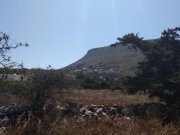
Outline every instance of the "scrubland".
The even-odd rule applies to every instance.
[[[119,91],[105,90],[64,90],[60,93],[56,93],[53,97],[54,97],[53,101],[49,100],[51,104],[45,115],[42,119],[38,119],[36,124],[34,128],[39,130],[37,134],[42,134],[42,135],[46,134],[51,135],[180,135],[180,128],[172,123],[164,124],[163,125],[161,120],[157,118],[153,117],[143,118],[135,116],[131,116],[129,117],[112,115],[89,119],[83,119],[81,115],[77,114],[78,115],[72,115],[62,116],[57,112],[56,106],[61,106],[67,102],[71,102],[75,103],[79,105],[86,106],[94,104],[95,105],[105,105],[112,106],[114,105],[121,106],[149,103],[155,103],[159,102],[158,98],[150,98],[147,94],[140,92],[136,94],[132,95],[127,94]],[[33,132],[28,131],[30,127],[28,128],[30,122],[23,119],[21,119],[17,125],[9,130],[2,133],[4,135],[34,134]]]

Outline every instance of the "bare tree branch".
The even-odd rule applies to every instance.
[[[0,32],[0,66],[7,67],[13,67],[17,66],[20,67],[24,66],[22,64],[18,64],[17,62],[12,61],[11,56],[8,56],[7,54],[10,50],[15,49],[19,47],[23,47],[22,46],[26,47],[30,46],[26,43],[10,43],[10,37],[6,34],[2,32]]]

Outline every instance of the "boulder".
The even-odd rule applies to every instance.
[[[118,109],[113,107],[110,107],[110,113],[113,114],[117,114],[118,113]]]
[[[64,110],[65,110],[65,108],[58,105],[57,107],[56,105],[57,110],[61,111]]]
[[[0,120],[0,125],[1,127],[5,127],[10,126],[11,122],[11,120],[7,117],[4,118]]]
[[[5,127],[1,127],[0,130],[0,135],[5,135],[7,130]]]
[[[97,114],[102,112],[103,110],[103,108],[100,108],[96,110],[96,112]]]
[[[87,111],[87,107],[82,107],[81,109],[80,107],[80,112],[83,113],[85,113]]]
[[[98,109],[96,105],[93,104],[89,106],[88,109],[93,112],[96,112],[97,108]]]
[[[86,117],[87,116],[90,116],[94,113],[92,111],[88,110],[85,112]]]
[[[104,112],[102,112],[103,117],[104,116],[106,116],[108,115]]]

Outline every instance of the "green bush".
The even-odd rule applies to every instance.
[[[140,38],[137,32],[137,34],[131,33],[129,33],[125,35],[121,38],[117,38],[117,39],[121,44],[125,44],[132,43],[136,45],[141,44],[141,43],[143,39],[141,36]]]

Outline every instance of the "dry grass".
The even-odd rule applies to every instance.
[[[140,92],[136,94],[132,95],[129,95],[120,91],[104,90],[64,90],[62,93],[63,101],[69,101],[84,105],[98,104],[107,105],[124,105],[137,104],[141,104],[153,102],[158,102],[158,99],[156,98],[151,98],[146,94],[144,94]]]
[[[65,120],[67,121],[59,121],[54,125],[59,125],[55,127],[56,130],[49,131],[52,132],[49,134],[66,135],[177,135],[180,133],[177,128],[170,124],[171,125],[162,126],[161,122],[158,120],[157,119],[145,120],[137,118],[133,118],[132,120],[127,120],[123,118],[114,118],[116,119],[109,118],[105,118],[100,120],[94,121],[93,120],[88,122],[76,122],[79,121],[75,118],[69,118]]]
[[[1,92],[0,97],[0,106],[6,105],[10,105],[15,103],[20,105],[20,104],[24,103],[23,99],[20,97],[16,95],[10,94],[2,94]]]
[[[152,119],[146,120],[138,118],[131,118],[131,120],[128,120],[122,117],[115,117],[117,118],[108,117],[97,120],[93,120],[85,121],[80,118],[81,117],[73,116],[75,117],[70,117],[62,119],[60,118],[50,125],[49,129],[45,128],[47,127],[42,127],[44,131],[43,132],[47,134],[39,134],[42,135],[179,135],[180,133],[180,129],[171,124],[163,126],[162,125],[160,120],[156,119]],[[9,135],[20,135],[20,131],[18,133],[16,129],[6,134]]]
[[[152,118],[144,119],[136,117],[132,117],[128,119],[124,117],[112,116],[108,116],[100,117],[96,119],[86,120],[80,115],[71,116],[65,117],[61,117],[55,114],[52,109],[49,114],[48,113],[40,123],[39,121],[39,127],[42,131],[40,135],[180,135],[180,129],[174,125],[170,124],[163,126],[161,121],[156,118]],[[152,102],[158,102],[157,98],[149,98],[148,95],[140,93],[139,94],[131,95],[126,94],[119,91],[97,90],[65,90],[61,93],[64,98],[60,100],[62,105],[62,102],[71,101],[81,104],[86,105],[95,104],[112,105],[116,104],[117,105],[121,105],[140,104]],[[28,122],[26,121],[24,125],[11,130],[5,135],[20,135],[25,128],[25,126]],[[54,119],[52,122],[52,118]]]

